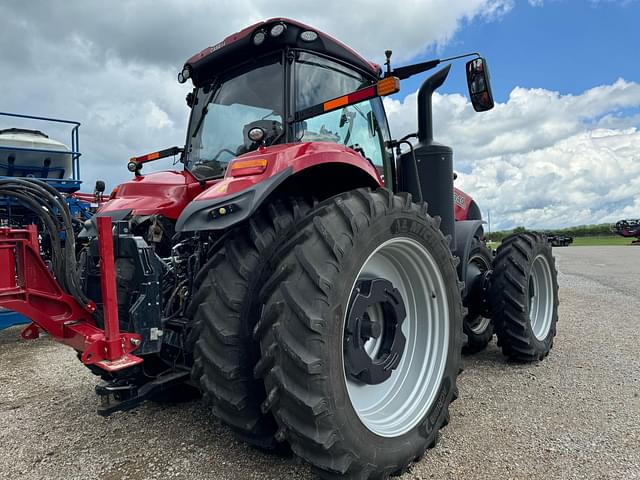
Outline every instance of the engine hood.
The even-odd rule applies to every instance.
[[[173,220],[177,219],[181,212],[190,201],[202,192],[202,187],[196,178],[187,171],[163,171],[139,176],[127,182],[120,184],[110,200],[103,204],[98,211],[98,214],[108,214],[115,211],[130,210],[133,215],[146,215],[159,214]],[[207,182],[207,186],[214,185],[217,181]]]

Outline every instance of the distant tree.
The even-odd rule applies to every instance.
[[[611,224],[597,224],[595,225],[582,225],[552,230],[544,230],[550,233],[562,234],[565,235],[575,237],[604,236],[611,235]],[[511,230],[498,231],[486,233],[485,238],[488,240],[498,242],[502,241],[505,237],[514,233],[521,233],[526,230],[524,226],[519,226]]]

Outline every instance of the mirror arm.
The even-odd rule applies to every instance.
[[[384,64],[387,65],[387,72],[385,73],[385,77],[390,76],[394,76],[402,80],[406,79],[416,74],[421,73],[434,68],[443,62],[464,58],[472,56],[481,57],[478,52],[469,53],[441,59],[437,59],[397,68],[390,72],[389,73],[390,61],[390,55],[387,56],[387,62]],[[390,53],[390,51],[386,51],[385,54]]]
[[[481,57],[481,54],[478,52],[470,52],[472,53],[468,53],[450,57],[439,60],[442,62],[446,61],[450,61],[458,59],[463,58],[474,56],[477,57]]]
[[[392,71],[390,75],[398,78],[402,80],[406,79],[416,74],[435,68],[442,60],[437,59],[412,65],[396,68]]]

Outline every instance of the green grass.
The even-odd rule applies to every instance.
[[[606,246],[627,245],[631,244],[633,238],[626,238],[619,236],[598,236],[596,237],[575,237],[572,246]]]
[[[574,242],[569,246],[622,246],[629,245],[635,239],[631,238],[626,238],[615,235],[609,236],[579,237],[574,237]],[[497,249],[501,242],[486,242],[490,249]],[[554,247],[557,248],[567,248],[565,247]]]

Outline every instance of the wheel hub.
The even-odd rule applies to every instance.
[[[406,309],[400,292],[390,281],[380,278],[358,281],[353,293],[345,326],[344,347],[345,371],[350,378],[369,385],[381,384],[391,376],[392,371],[398,367],[405,349],[406,339],[401,329],[402,324],[406,317]]]
[[[366,296],[369,292],[364,282],[385,279],[392,285],[387,285],[388,292],[394,292],[388,297],[401,298],[405,313],[396,315],[396,347],[402,340],[406,344],[397,351],[400,363],[385,371],[386,380],[376,384],[367,384],[361,379],[352,375],[354,368],[346,364],[351,362],[351,346],[343,348],[343,367],[346,386],[351,405],[366,428],[377,435],[390,438],[405,434],[421,422],[437,400],[448,361],[450,339],[452,335],[449,296],[455,287],[455,283],[448,288],[442,271],[434,255],[421,243],[411,238],[399,236],[390,239],[381,244],[367,257],[355,278],[346,305],[351,308],[358,294]],[[387,325],[383,325],[380,337],[364,341],[364,349],[379,363],[383,356],[383,338],[391,338]],[[393,324],[393,316],[383,310],[384,304],[369,301],[370,307],[361,310],[369,315],[370,320],[383,319]],[[343,346],[348,345],[346,336],[354,336],[355,312],[345,307],[343,321]],[[347,332],[347,323],[351,333]]]

